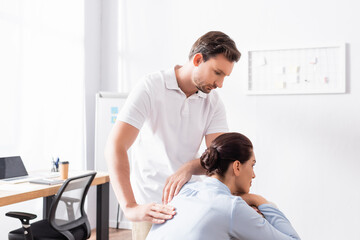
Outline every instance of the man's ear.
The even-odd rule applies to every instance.
[[[239,176],[241,172],[241,165],[240,161],[236,160],[237,161],[234,161],[232,165],[234,174],[236,175],[234,176]]]
[[[200,53],[196,53],[198,54],[195,54],[193,58],[193,62],[194,66],[198,67],[203,61],[203,55]]]

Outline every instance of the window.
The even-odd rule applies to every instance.
[[[1,113],[0,122],[0,155],[22,155],[27,169],[50,169],[51,156],[70,161],[73,168],[81,168],[84,164],[84,6],[84,2],[80,1],[58,0],[31,0],[27,1],[15,0],[1,0],[0,5],[0,108]],[[49,161],[49,165],[44,165],[44,160]]]

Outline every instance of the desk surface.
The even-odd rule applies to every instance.
[[[51,185],[33,184],[28,182],[12,184],[13,183],[6,183],[0,182],[0,207],[33,199],[50,196],[56,194],[62,185],[62,184],[55,185]],[[109,174],[102,172],[97,172],[97,173],[91,185],[91,186],[103,184],[109,182]],[[69,172],[69,177],[77,176],[80,175],[85,174],[92,171],[80,171],[78,172]]]

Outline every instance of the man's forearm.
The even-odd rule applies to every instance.
[[[130,170],[128,158],[127,151],[118,150],[118,152],[112,151],[108,152],[108,157],[107,158],[109,166],[110,179],[116,196],[125,215],[130,221],[145,221],[150,222],[154,224],[159,224],[163,223],[167,220],[172,218],[176,214],[174,207],[153,203],[138,205],[136,202],[131,185],[130,180]]]
[[[107,160],[110,178],[114,192],[121,207],[124,212],[129,205],[137,204],[136,202],[131,185],[130,180],[130,170],[127,152],[125,150],[117,149],[111,146],[110,149],[107,149],[106,156],[106,160]]]
[[[206,170],[201,166],[200,159],[198,158],[193,160],[192,160],[185,164],[184,167],[185,165],[188,169],[191,174],[192,172],[192,175],[202,175],[206,174]]]

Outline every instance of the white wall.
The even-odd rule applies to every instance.
[[[210,30],[220,30],[230,35],[236,42],[243,55],[239,63],[235,65],[232,75],[225,81],[223,89],[219,90],[226,105],[230,130],[245,133],[254,143],[257,162],[255,183],[252,191],[262,194],[281,208],[291,221],[302,238],[307,240],[328,239],[354,239],[358,238],[360,192],[358,188],[360,177],[357,173],[360,169],[360,113],[359,109],[360,97],[360,71],[356,66],[360,65],[360,35],[357,30],[360,17],[357,13],[358,5],[355,1],[315,1],[311,0],[295,1],[278,0],[270,1],[263,0],[251,1],[224,0],[178,1],[158,0],[151,1],[126,1],[128,30],[128,78],[135,83],[143,74],[183,63],[186,59],[192,43],[201,35]],[[263,96],[248,96],[244,94],[243,83],[247,79],[246,58],[246,50],[285,46],[299,46],[316,45],[348,42],[347,73],[347,94]]]
[[[94,169],[94,147],[95,143],[94,139],[95,131],[95,94],[100,90],[101,82],[101,16],[101,2],[97,0],[88,0],[84,1],[85,15],[84,13],[85,56],[85,82],[84,86],[85,94],[85,132],[86,138],[85,142],[86,150],[86,169]],[[96,224],[96,188],[89,188],[88,197],[88,204],[86,208],[91,228],[95,228]]]
[[[118,53],[117,49],[118,43],[118,5],[117,0],[109,0],[105,1],[93,0],[85,1],[85,34],[86,58],[85,71],[86,75],[85,80],[86,102],[86,134],[87,164],[87,169],[93,169],[97,170],[94,165],[95,159],[95,110],[96,106],[95,99],[95,94],[101,91],[118,91],[118,67],[117,63],[118,57]],[[91,227],[96,228],[96,188],[91,188],[89,192],[87,212]],[[109,227],[116,227],[117,207],[116,199],[110,189],[110,198]]]

